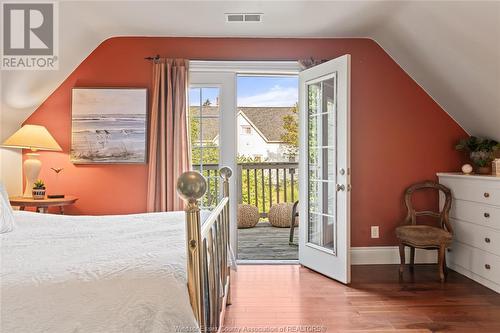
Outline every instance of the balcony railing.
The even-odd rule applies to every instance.
[[[274,204],[284,202],[295,202],[298,198],[298,163],[294,162],[264,162],[260,163],[239,163],[237,166],[237,178],[238,202],[255,205],[259,210],[261,218],[267,218],[270,207]],[[206,196],[203,200],[203,206],[210,207],[217,202],[218,195],[220,190],[218,171],[219,166],[216,164],[204,164],[201,169],[203,174],[207,179],[207,183],[208,187]],[[193,165],[193,169],[200,171],[200,165]]]

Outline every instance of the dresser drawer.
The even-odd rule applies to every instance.
[[[476,248],[474,248],[458,242],[454,242],[451,247],[447,257],[448,262],[458,265],[482,277],[495,283],[500,284],[500,257],[486,252]]]
[[[497,255],[500,255],[500,232],[484,227],[467,222],[451,219],[452,226],[454,231],[454,238],[460,242],[469,245],[473,246]]]
[[[493,205],[500,206],[500,182],[496,181],[487,181],[480,179],[463,178],[465,179],[440,177],[440,183],[451,189],[454,198],[460,200],[465,200]]]
[[[500,207],[471,202],[472,201],[457,200],[453,200],[452,207],[450,213],[450,217],[477,224],[493,228],[500,231]]]

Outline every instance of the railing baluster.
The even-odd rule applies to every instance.
[[[264,177],[265,171],[264,169],[261,169],[261,175],[262,193],[262,202],[263,200],[262,207],[262,213],[265,213],[266,206],[264,205],[266,204],[265,199],[265,181]]]
[[[276,169],[276,185],[277,199],[277,203],[280,203],[280,196],[279,179],[279,169]]]
[[[294,180],[294,176],[295,170],[290,168],[289,171],[290,169],[291,183],[291,192],[292,202],[295,202],[294,191],[294,185],[295,187]]]
[[[272,200],[273,202],[272,195],[272,174],[271,170],[273,169],[268,169],[269,183],[269,210],[271,209],[272,205]]]
[[[287,202],[287,179],[286,175],[287,169],[284,168],[283,171],[284,187],[284,202]]]
[[[255,205],[258,209],[259,208],[258,197],[257,179],[257,169],[253,169],[254,173],[254,189]]]
[[[250,174],[249,170],[251,169],[247,168],[246,170],[247,182],[247,203],[250,204],[251,193],[250,192]]]
[[[206,205],[204,206],[211,206],[212,202],[211,195],[211,188],[210,183],[211,185],[210,178],[211,170],[209,169],[206,170],[207,184],[207,188]]]

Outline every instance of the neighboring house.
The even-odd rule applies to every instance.
[[[297,115],[293,113],[294,107],[239,107],[237,118],[238,140],[238,155],[257,159],[257,160],[273,162],[284,162],[289,160],[285,155],[284,157],[285,147],[281,137],[284,132],[283,123],[283,117],[287,115]],[[195,146],[201,143],[205,146],[210,145],[218,146],[219,142],[219,131],[218,106],[203,106],[199,130],[202,140],[197,142],[192,142]],[[191,107],[191,114],[199,116],[199,107]]]

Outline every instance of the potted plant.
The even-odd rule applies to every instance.
[[[34,184],[32,192],[32,195],[35,200],[41,200],[45,198],[46,190],[44,182],[40,179],[38,179]]]
[[[491,174],[491,163],[494,159],[496,150],[500,149],[500,145],[497,141],[490,139],[472,136],[465,139],[460,140],[456,147],[457,150],[461,150],[469,152],[471,160],[476,167],[476,172],[480,174]]]

